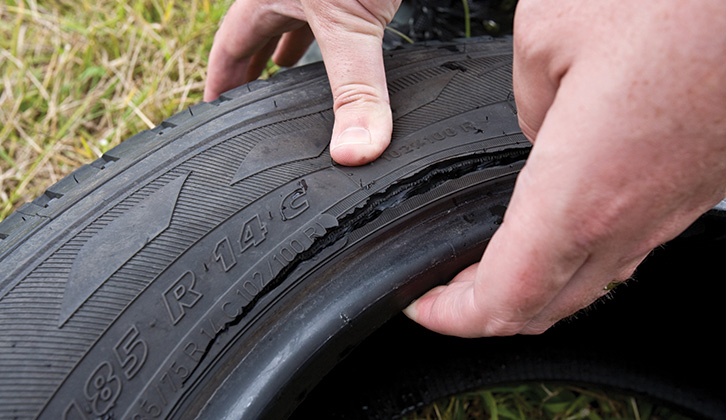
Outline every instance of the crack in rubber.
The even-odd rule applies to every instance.
[[[344,216],[339,222],[338,226],[319,239],[307,250],[301,253],[280,271],[241,311],[234,319],[224,324],[207,345],[196,366],[181,384],[186,384],[193,377],[196,370],[202,365],[221,335],[241,323],[256,305],[259,300],[282,283],[300,264],[310,259],[355,230],[375,220],[385,211],[398,206],[415,196],[421,195],[434,189],[449,181],[459,178],[464,175],[485,169],[506,166],[526,158],[530,148],[517,148],[495,153],[482,153],[449,159],[430,166],[409,177],[396,182],[383,191],[371,195],[363,206]]]

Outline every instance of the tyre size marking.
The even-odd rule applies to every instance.
[[[74,399],[67,405],[62,417],[65,420],[100,418],[107,416],[115,406],[123,390],[123,382],[117,371],[118,367],[128,381],[133,379],[146,363],[149,347],[147,341],[142,338],[140,331],[136,325],[131,325],[122,336],[113,348],[116,364],[113,357],[100,362],[86,380],[82,391],[86,401],[81,402]]]
[[[318,239],[322,238],[333,228],[338,226],[337,218],[328,214],[321,214],[293,233],[259,260],[243,274],[231,282],[230,286],[209,309],[186,337],[169,357],[159,373],[148,384],[139,395],[128,417],[134,420],[164,418],[175,404],[197,367],[202,364],[220,335],[243,317],[264,291],[288,265],[313,246]],[[173,302],[193,302],[186,293],[195,289],[191,279],[195,278],[193,272],[188,272],[183,275],[167,291]]]
[[[94,371],[88,379],[84,388],[84,394],[91,407],[93,415],[102,416],[108,413],[112,409],[122,390],[122,384],[120,378],[116,375],[112,366],[109,362],[102,362]]]
[[[154,398],[142,398],[138,400],[140,412],[133,413],[130,417],[133,420],[145,420],[151,418],[159,418],[167,407],[174,402],[178,394],[184,387],[185,382],[191,373],[190,368],[176,362],[172,362],[164,372],[157,376],[151,387],[152,394]]]
[[[266,224],[262,223],[261,218],[257,214],[250,219],[243,225],[240,236],[239,241],[241,248],[240,254],[245,252],[248,249],[253,246],[257,247],[265,240],[268,232]]]
[[[456,126],[451,126],[424,137],[419,137],[400,145],[392,145],[381,157],[388,161],[396,159],[432,144],[443,141],[456,136],[460,133],[476,132],[478,129],[473,122],[468,121]]]
[[[224,238],[217,243],[213,252],[213,256],[215,261],[221,264],[224,272],[226,273],[236,265],[236,260],[229,238],[225,236]]]
[[[254,214],[241,226],[237,240],[239,250],[235,251],[231,240],[226,236],[217,242],[212,252],[212,260],[218,264],[224,273],[229,272],[237,263],[237,258],[252,248],[256,248],[265,242],[269,234],[267,224],[263,222],[260,214]],[[196,289],[197,275],[192,271],[187,271],[162,293],[161,297],[172,325],[177,325],[184,317],[188,310],[195,306],[204,295]],[[269,275],[264,275],[259,271],[252,274],[253,279],[245,283],[243,287],[248,294],[255,295],[259,293],[272,276],[276,275],[274,265],[284,266],[292,261],[297,255],[305,250],[311,245],[314,239],[305,235],[303,239],[294,239],[289,243],[279,248],[278,253],[274,253],[267,262]],[[294,190],[283,197],[280,203],[280,211],[283,220],[289,220],[297,217],[304,213],[310,206],[306,196],[308,188],[307,184],[303,178]],[[302,244],[306,239],[310,244]]]
[[[96,367],[96,368],[87,379],[83,389],[83,394],[85,398],[85,404],[81,404],[76,400],[71,400],[63,414],[63,420],[95,418],[102,418],[108,414],[114,407],[122,391],[122,382],[115,372],[113,367],[108,361],[104,361]]]
[[[196,277],[193,271],[186,271],[169,287],[162,293],[162,299],[166,308],[173,325],[176,325],[185,315],[188,309],[192,308],[204,295],[193,288],[196,286]]]
[[[298,188],[284,197],[280,205],[280,212],[283,221],[287,221],[296,218],[306,211],[310,206],[308,200],[304,198],[306,196],[308,188],[306,181],[302,178],[298,184]]]
[[[337,226],[337,219],[333,216],[325,214],[319,216],[291,235],[279,245],[268,253],[257,263],[235,281],[233,282],[237,287],[229,291],[218,306],[219,318],[234,319],[242,314],[243,309],[257,297],[272,280],[276,278],[281,271],[301,254],[311,248],[318,238],[322,238],[330,228]],[[218,325],[210,324],[212,331],[219,329]],[[216,336],[205,329],[205,335],[212,337]]]
[[[220,265],[223,272],[227,274],[237,263],[237,256],[241,255],[251,248],[260,246],[266,239],[269,233],[268,229],[268,224],[263,222],[263,218],[259,214],[255,214],[243,224],[238,237],[239,251],[233,249],[232,242],[227,235],[218,241],[212,254],[212,260]],[[288,221],[298,217],[304,213],[311,207],[307,197],[308,186],[305,179],[301,179],[294,190],[283,196],[279,206],[279,212],[283,221]],[[269,212],[269,219],[272,220],[272,212]],[[288,252],[281,257],[286,257],[291,254]],[[297,244],[296,244],[290,244],[294,248]]]
[[[114,348],[114,352],[126,378],[129,380],[133,379],[143,366],[147,358],[149,347],[146,341],[140,338],[140,332],[134,324],[117,343]]]

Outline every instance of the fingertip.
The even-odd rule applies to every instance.
[[[363,127],[349,127],[342,132],[331,141],[331,156],[333,160],[342,165],[349,166],[358,166],[366,164],[375,160],[383,153],[389,141],[374,141],[372,133],[367,129]]]
[[[439,286],[430,290],[409,304],[402,312],[410,319],[426,328],[436,331],[436,326],[431,317],[438,314],[432,312],[434,303],[440,294],[445,291],[445,286]]]
[[[204,90],[203,97],[203,101],[208,102],[210,102],[214,100],[219,96],[216,92],[212,92],[211,88],[207,87],[210,85],[206,85]]]
[[[418,300],[415,300],[409,304],[406,308],[404,308],[402,312],[410,319],[418,323],[417,318],[418,320],[418,314],[416,305],[417,301]]]
[[[338,109],[335,116],[336,120],[331,140],[330,151],[332,159],[337,163],[346,166],[360,166],[372,162],[381,156],[391,142],[392,124],[392,115],[388,103],[383,101],[378,104],[368,104],[356,109]]]
[[[336,148],[335,150],[331,150],[331,158],[337,163],[344,166],[361,166],[374,161],[380,156],[380,153],[371,146],[360,146],[347,145]]]
[[[483,336],[479,319],[479,315],[472,304],[473,291],[471,285],[466,282],[459,281],[436,287],[430,290],[413,302],[403,310],[404,314],[418,324],[432,331],[442,334],[463,337],[474,337]]]
[[[207,79],[205,83],[204,96],[204,100],[208,102],[217,99],[222,93],[241,85],[246,81],[246,75],[248,70],[250,59],[245,57],[239,58],[232,56],[225,51],[223,46],[214,45],[210,54],[207,72]]]

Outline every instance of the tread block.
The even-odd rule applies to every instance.
[[[90,165],[84,165],[71,173],[52,186],[48,188],[48,192],[55,194],[64,195],[76,189],[80,185],[84,184],[98,173],[100,169]]]
[[[111,160],[116,160],[125,157],[125,156],[138,153],[138,150],[143,150],[144,148],[143,144],[151,142],[157,138],[157,134],[149,130],[145,130],[120,143],[119,145],[108,151],[105,155],[109,156]]]
[[[0,240],[3,240],[15,234],[22,233],[31,228],[41,221],[43,218],[37,215],[37,212],[42,209],[36,203],[25,203],[20,208],[3,220],[3,221],[0,225]]]

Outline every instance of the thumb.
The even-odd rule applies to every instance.
[[[463,337],[477,337],[482,335],[479,330],[479,325],[476,321],[477,307],[474,290],[479,263],[470,266],[461,272],[448,284],[436,287],[430,290],[413,302],[403,311],[406,316],[428,329],[438,333]]]
[[[310,26],[319,44],[329,79],[334,101],[335,121],[331,141],[331,157],[339,164],[350,166],[362,165],[377,159],[390,143],[392,128],[392,117],[386,83],[381,43],[386,25],[393,17],[399,2],[384,1],[348,2],[341,4],[327,0],[309,0],[303,3]]]

